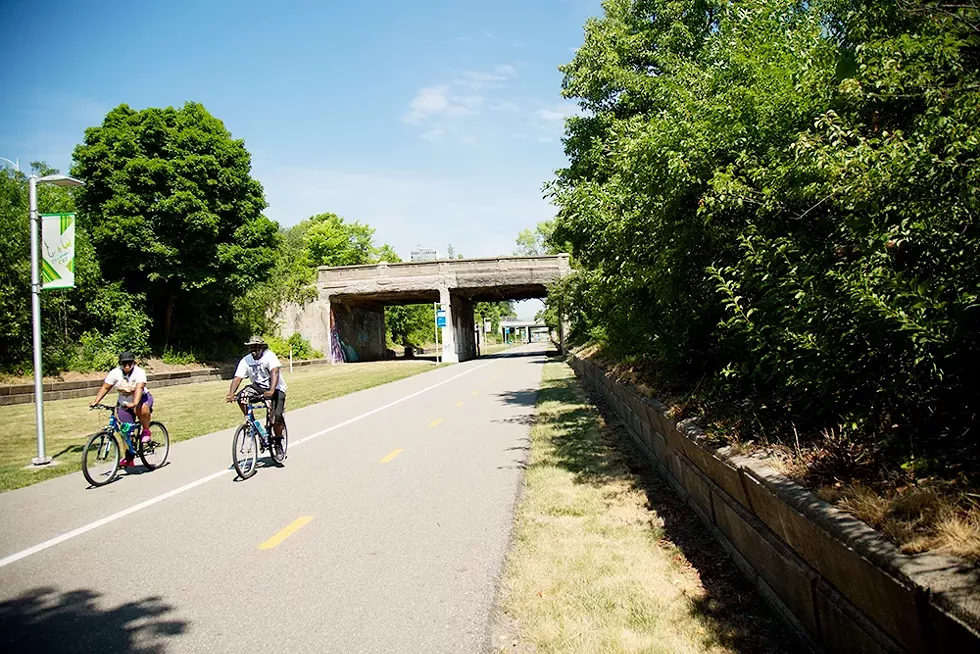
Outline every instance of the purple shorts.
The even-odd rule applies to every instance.
[[[121,405],[117,410],[118,419],[122,422],[136,422],[137,419],[132,409],[124,408]],[[152,413],[153,397],[148,391],[144,390],[141,397],[140,401],[137,405],[137,407],[145,405],[149,407]]]

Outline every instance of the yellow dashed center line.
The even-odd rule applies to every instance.
[[[473,393],[471,394],[475,395],[479,394],[479,391],[477,390],[475,390],[471,392]]]
[[[438,418],[433,421],[429,424],[429,427],[435,427],[440,424],[443,420],[442,418]]]
[[[283,541],[308,523],[313,519],[313,516],[302,516],[284,528],[260,545],[259,549],[263,550],[272,549],[278,546]]]
[[[456,406],[459,407],[463,406],[464,403],[461,401],[460,401],[456,403]]]
[[[387,463],[391,461],[395,458],[402,452],[405,451],[402,449],[395,449],[379,461],[379,463]]]

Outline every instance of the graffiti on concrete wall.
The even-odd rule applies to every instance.
[[[362,360],[382,360],[385,354],[384,325],[384,313],[382,309],[351,307],[337,303],[331,305],[331,311],[333,327],[334,353],[346,362]]]

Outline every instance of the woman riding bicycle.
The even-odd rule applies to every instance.
[[[135,355],[129,352],[121,352],[118,358],[119,365],[110,371],[90,406],[97,405],[114,386],[118,390],[117,407],[117,418],[124,423],[133,423],[138,419],[142,427],[141,438],[142,442],[147,443],[151,441],[151,432],[149,428],[154,398],[146,388],[147,378],[145,371],[135,363]],[[122,468],[134,465],[135,452],[127,450],[125,459],[119,463]]]

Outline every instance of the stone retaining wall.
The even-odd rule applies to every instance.
[[[759,591],[811,648],[830,652],[980,652],[980,571],[959,559],[937,554],[905,555],[866,524],[827,503],[754,457],[728,455],[700,444],[703,434],[696,426],[668,419],[664,405],[639,395],[588,360],[570,357],[568,362],[586,385],[601,394],[628,428],[634,440],[676,491],[687,500]]]
[[[188,384],[233,378],[235,367],[229,365],[220,367],[197,370],[166,373],[152,373],[147,375],[150,390],[167,386]],[[102,384],[102,379],[65,382],[47,382],[43,384],[44,401],[48,401],[93,396]],[[34,400],[34,384],[21,384],[0,386],[0,406],[30,403]],[[331,363],[327,358],[293,361],[293,368]],[[284,368],[288,369],[288,360],[283,362]]]

